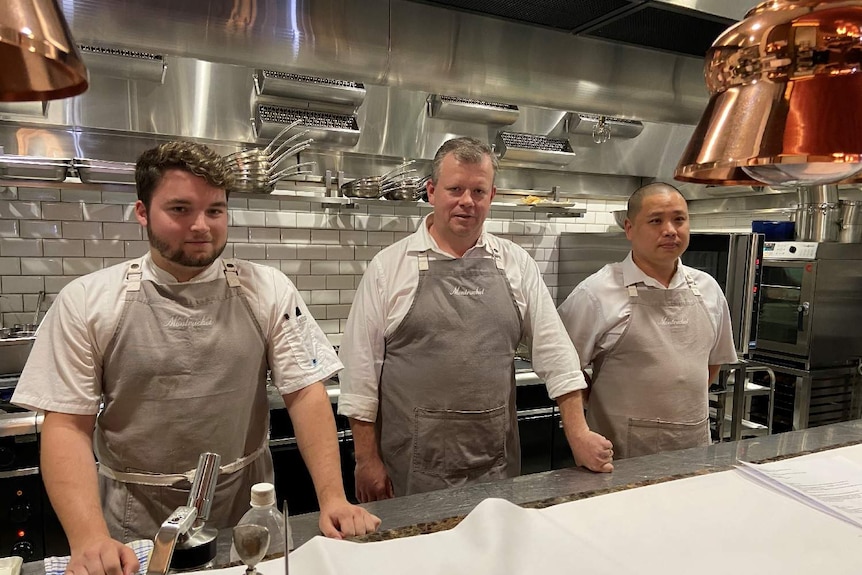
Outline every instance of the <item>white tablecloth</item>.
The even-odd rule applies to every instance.
[[[386,575],[492,575],[573,572],[596,574],[725,574],[736,572],[791,575],[817,573],[857,575],[862,573],[862,530],[765,487],[734,471],[726,471],[613,493],[538,510],[523,509],[499,499],[484,500],[455,529],[428,535],[364,544],[315,538],[291,554],[290,575],[363,574]],[[862,445],[805,456],[814,458],[838,453],[862,464]],[[263,575],[284,575],[284,560],[271,560],[258,566]],[[210,572],[214,575],[242,575],[242,567]]]

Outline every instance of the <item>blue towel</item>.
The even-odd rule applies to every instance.
[[[154,546],[154,541],[144,539],[133,541],[125,544],[135,552],[140,564],[140,568],[139,573],[146,573],[150,554]],[[63,575],[70,560],[69,556],[55,557],[48,557],[44,559],[44,565],[45,575]]]

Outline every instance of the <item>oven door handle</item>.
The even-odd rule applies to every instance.
[[[798,315],[797,318],[797,331],[803,331],[804,317],[809,314],[810,306],[810,302],[802,302],[797,308]]]
[[[39,475],[41,469],[37,466],[35,467],[27,467],[4,471],[0,471],[0,479],[16,478],[17,477],[30,476]]]

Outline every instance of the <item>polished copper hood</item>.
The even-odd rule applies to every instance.
[[[718,185],[815,185],[828,183],[862,181],[862,37],[862,1],[790,0],[771,0],[754,7],[742,21],[725,31],[713,44],[706,56],[705,75],[711,99],[673,175],[679,180]]]
[[[87,72],[72,38],[65,20],[55,0],[3,0],[0,12],[0,101],[12,102],[56,99],[74,96],[84,92],[88,86]]]

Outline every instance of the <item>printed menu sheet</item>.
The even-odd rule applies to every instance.
[[[862,528],[862,465],[840,455],[830,455],[816,458],[798,457],[765,464],[755,464],[740,462],[739,471],[752,479],[833,516]]]

